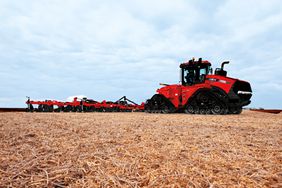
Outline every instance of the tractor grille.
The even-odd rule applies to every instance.
[[[239,96],[241,101],[243,102],[244,101],[249,101],[252,95],[252,90],[250,84],[247,82],[242,81],[239,81],[235,82],[235,83],[233,87],[233,92]]]

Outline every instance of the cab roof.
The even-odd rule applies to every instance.
[[[194,60],[195,59],[190,60],[187,62],[180,64],[180,68],[194,67],[199,66],[203,66],[203,67],[207,66],[211,66],[211,64],[209,61],[205,60],[202,60],[201,57],[198,61]]]

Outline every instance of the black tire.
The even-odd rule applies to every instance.
[[[72,106],[71,105],[67,105],[64,109],[65,112],[71,112],[72,110]]]
[[[38,106],[38,112],[43,112],[43,106],[44,105],[40,104]]]

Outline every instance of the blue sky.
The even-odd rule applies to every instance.
[[[110,0],[70,0],[66,1],[58,0],[0,0],[0,107],[24,107],[25,96],[30,96],[34,99],[52,99],[65,100],[68,96],[79,95],[84,95],[97,100],[115,100],[124,95],[137,102],[141,102],[152,96],[161,83],[179,83],[179,64],[193,57],[202,57],[212,62],[214,68],[219,67],[221,62],[228,59],[232,63],[226,66],[229,76],[249,81],[252,85],[254,95],[250,107],[282,108],[282,72],[281,68],[282,58],[282,0],[212,0],[122,0],[118,1]]]

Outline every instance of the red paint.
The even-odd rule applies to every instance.
[[[118,104],[111,102],[104,101],[100,102],[92,103],[88,103],[84,101],[78,101],[77,98],[73,98],[75,99],[71,102],[64,102],[53,100],[38,101],[34,101],[30,100],[26,101],[26,104],[39,105],[44,105],[58,107],[68,107],[66,106],[77,107],[83,106],[88,107],[92,107],[96,109],[115,109],[113,108],[123,111],[121,110],[135,111],[135,110],[139,111],[143,111],[145,103],[140,104],[142,105],[129,104],[123,105],[125,104]]]

